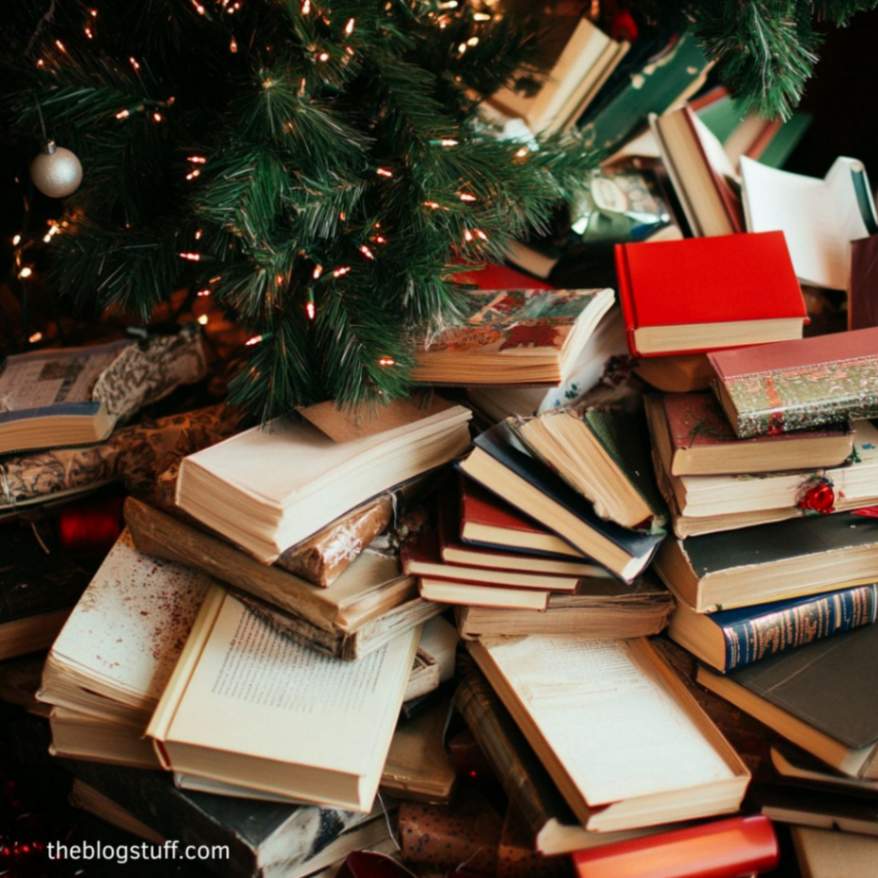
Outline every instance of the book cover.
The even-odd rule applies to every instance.
[[[872,878],[878,858],[878,838],[862,835],[803,826],[794,826],[791,831],[797,858],[804,878]]]
[[[769,442],[774,444],[809,438],[819,438],[849,434],[849,429],[842,425],[828,425],[815,430],[798,431],[794,434],[779,433],[743,439],[737,437],[714,394],[707,392],[696,393],[678,393],[666,394],[661,397],[661,402],[666,418],[670,440],[674,451],[685,451],[702,447],[747,444],[752,445]]]
[[[707,356],[717,375],[716,391],[738,437],[746,438],[767,433],[786,432],[813,428],[850,419],[878,417],[878,327],[711,353]]]
[[[642,559],[644,567],[661,542],[663,535],[627,529],[597,516],[591,503],[566,483],[563,479],[533,457],[519,440],[509,425],[504,422],[479,435],[474,441],[477,446],[535,488],[575,516],[595,532],[624,550],[630,557]]]
[[[797,649],[733,671],[729,676],[732,681],[852,750],[860,750],[874,745],[878,738],[878,692],[872,671],[878,660],[878,626],[868,625],[839,637],[815,642]]]
[[[763,816],[747,816],[711,822],[618,842],[575,853],[573,859],[578,878],[670,878],[739,878],[743,875],[771,870],[777,866],[780,854],[776,835],[770,820]]]
[[[345,832],[364,822],[364,815],[338,809],[250,800],[178,789],[169,773],[106,765],[85,761],[62,760],[62,764],[77,778],[103,794],[137,819],[165,837],[196,845],[228,845],[230,856],[222,865],[228,874],[258,877],[271,873],[271,867],[291,869],[307,862]]]
[[[725,646],[725,670],[729,671],[764,659],[781,652],[803,646],[814,641],[843,634],[855,628],[874,623],[878,617],[878,585],[873,584],[822,594],[802,597],[789,600],[717,612],[704,617],[721,630]]]
[[[848,299],[848,328],[854,330],[878,326],[878,233],[851,242],[851,278]]]
[[[461,479],[461,541],[473,545],[506,550],[514,544],[515,551],[563,560],[587,557],[561,538],[470,479]],[[509,542],[500,545],[474,537],[470,533],[481,533],[486,529],[505,531]],[[551,546],[554,551],[532,547],[530,537],[535,537]]]
[[[426,340],[426,351],[430,354],[441,352],[463,354],[503,353],[509,355],[532,356],[539,350],[560,352],[578,318],[605,290],[513,289],[509,290],[481,290],[469,292],[460,324],[449,328]],[[417,381],[418,365],[413,369],[413,376]]]
[[[619,76],[608,81],[581,123],[582,133],[588,144],[608,153],[618,146],[650,112],[661,113],[685,95],[697,89],[710,65],[693,34],[685,32],[672,38],[654,54],[647,57],[631,52],[632,60],[638,58],[643,66],[618,70]]]
[[[875,523],[851,513],[838,513],[824,516],[815,515],[753,527],[692,537],[681,543],[694,573],[699,579],[725,570],[766,565],[806,556],[814,556],[816,565],[819,555],[830,552],[842,553],[858,548],[878,547],[878,527]]]
[[[639,330],[660,327],[751,322],[801,318],[807,320],[805,303],[781,232],[767,232],[666,241],[616,245],[616,256],[620,300],[629,337],[629,347],[633,355],[640,356],[635,340],[634,333]],[[693,345],[659,355],[702,353],[708,349],[697,341]],[[736,272],[718,270],[722,265],[736,265]]]

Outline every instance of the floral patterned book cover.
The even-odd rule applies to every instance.
[[[716,391],[739,438],[809,429],[848,420],[878,417],[878,328],[864,329],[766,345],[710,353],[709,359],[717,375]]]
[[[468,293],[466,312],[460,324],[447,328],[428,339],[427,350],[431,353],[443,352],[478,353],[497,352],[528,355],[539,349],[560,351],[578,318],[598,297],[611,291],[589,289],[571,290],[517,289],[513,290],[479,290]]]

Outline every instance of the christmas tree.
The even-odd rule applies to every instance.
[[[499,139],[478,116],[479,103],[526,61],[540,24],[498,14],[496,0],[150,0],[134,5],[51,1],[11,9],[25,38],[8,44],[20,86],[8,101],[17,130],[35,146],[50,139],[77,155],[85,171],[81,187],[65,202],[65,224],[53,226],[53,285],[97,313],[108,304],[144,319],[177,288],[212,297],[248,330],[247,360],[233,385],[232,398],[264,418],[316,399],[390,398],[406,392],[415,340],[458,315],[462,292],[454,282],[454,270],[500,256],[509,238],[546,224],[556,203],[570,197],[596,159],[574,135],[528,141]],[[870,2],[642,2],[630,5],[635,14],[693,28],[732,89],[767,112],[785,112],[796,103],[816,57],[816,21],[843,22]],[[76,178],[75,158],[60,152],[42,159],[46,170],[63,169]]]
[[[568,196],[594,158],[573,138],[546,140],[532,146],[495,137],[476,117],[477,101],[505,81],[524,56],[526,40],[504,18],[458,2],[215,0],[155,0],[144,4],[59,5],[34,38],[34,89],[20,93],[20,123],[37,133],[43,117],[49,137],[78,154],[85,169],[83,184],[67,203],[71,225],[52,242],[60,291],[145,316],[178,286],[213,296],[252,332],[248,363],[233,386],[233,399],[266,418],[301,402],[403,394],[415,337],[456,316],[461,293],[451,277],[456,268],[497,256],[509,237],[546,222],[555,203]]]

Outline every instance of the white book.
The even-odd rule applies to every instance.
[[[143,555],[135,547],[127,529],[119,537],[71,613],[48,654],[38,700],[103,719],[129,721],[139,717],[143,723],[155,707],[172,672],[211,580],[207,575],[185,566]]]
[[[420,631],[405,632],[383,647],[354,662],[345,662],[312,651],[276,633],[227,593],[216,587],[208,594],[176,668],[147,729],[164,768],[291,797],[306,802],[361,811],[369,811],[375,797],[405,691]]]
[[[255,427],[183,459],[176,488],[176,502],[184,511],[234,542],[265,563],[273,563],[286,548],[300,542],[348,510],[391,487],[450,461],[469,446],[469,409],[436,401],[419,419],[385,431],[337,443],[309,423],[277,418],[263,427]]]
[[[851,242],[878,232],[878,219],[865,168],[861,162],[853,158],[838,157],[823,180],[775,169],[743,156],[740,161],[743,200],[748,230],[755,231],[783,230],[797,276],[805,283],[836,289],[848,289],[850,280]]]

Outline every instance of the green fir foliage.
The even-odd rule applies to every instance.
[[[325,397],[349,401],[405,394],[417,339],[456,317],[464,291],[453,282],[454,270],[498,257],[509,237],[546,224],[558,200],[570,197],[596,158],[574,137],[546,139],[535,152],[486,130],[475,114],[478,98],[495,90],[528,55],[528,42],[505,17],[491,17],[479,7],[429,0],[141,0],[139,4],[55,2],[29,53],[32,80],[12,98],[15,120],[37,149],[40,137],[38,102],[52,138],[79,153],[86,173],[81,189],[65,204],[72,227],[53,241],[55,279],[61,291],[94,308],[115,304],[143,319],[176,288],[208,289],[259,341],[245,348],[248,360],[233,382],[233,399],[264,418]]]

